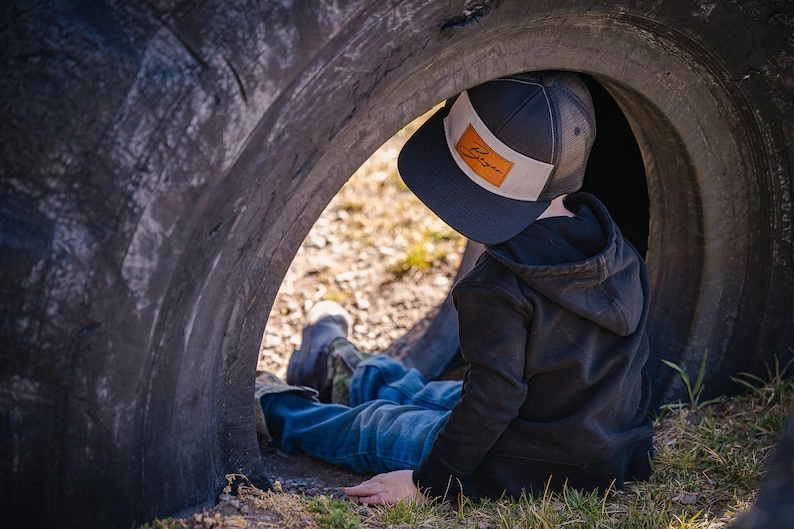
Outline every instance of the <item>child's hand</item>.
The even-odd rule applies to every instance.
[[[425,503],[427,499],[417,488],[413,482],[411,470],[402,470],[380,474],[353,487],[344,488],[346,495],[358,497],[359,502],[370,505],[379,504],[393,504],[405,500],[410,502]]]

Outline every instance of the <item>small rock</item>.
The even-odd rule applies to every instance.
[[[326,238],[321,235],[314,234],[310,234],[307,238],[304,244],[306,244],[312,247],[319,248],[324,248],[327,244]]]
[[[691,505],[697,503],[697,495],[693,493],[684,492],[680,492],[680,493],[673,497],[673,501],[675,501],[684,505]]]
[[[370,517],[374,515],[374,514],[373,510],[368,507],[361,507],[356,511],[363,517]]]
[[[366,310],[370,308],[371,307],[371,303],[366,299],[362,297],[357,297],[354,301],[353,303],[355,307],[361,310]]]
[[[432,286],[437,287],[445,287],[449,285],[450,281],[449,277],[439,275],[434,278],[432,282]]]

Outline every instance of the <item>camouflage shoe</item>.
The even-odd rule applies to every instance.
[[[360,351],[349,342],[340,340],[334,342],[330,349],[327,362],[327,367],[329,382],[331,388],[330,403],[349,405],[350,383],[351,385],[352,375],[359,363],[373,354]]]

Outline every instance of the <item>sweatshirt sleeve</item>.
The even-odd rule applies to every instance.
[[[462,355],[469,365],[460,400],[452,410],[431,451],[413,474],[414,483],[429,497],[454,497],[461,489],[512,420],[516,418],[527,394],[524,372],[529,320],[526,306],[515,301],[503,291],[476,283],[462,283],[455,288],[454,297],[459,319],[459,333]]]

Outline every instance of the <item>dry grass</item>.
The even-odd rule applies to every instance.
[[[572,490],[530,498],[473,503],[465,500],[460,504],[401,505],[370,508],[348,501],[260,490],[253,487],[240,487],[236,496],[222,496],[218,506],[184,519],[157,521],[147,528],[194,528],[319,527],[339,529],[401,527],[448,528],[625,528],[715,529],[725,527],[755,501],[758,483],[786,418],[794,405],[794,372],[776,365],[765,384],[745,376],[740,379],[748,393],[702,407],[687,406],[668,411],[655,422],[655,473],[648,482],[627,484],[624,491],[609,490],[605,494]]]

